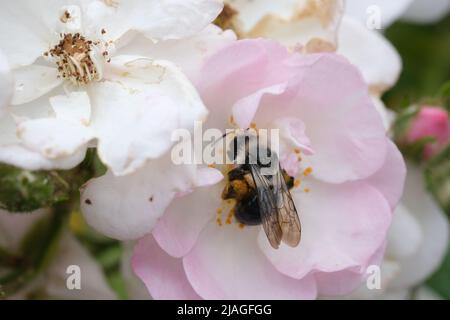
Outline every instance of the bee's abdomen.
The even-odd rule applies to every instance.
[[[260,210],[258,202],[257,193],[253,191],[249,196],[242,200],[243,201],[238,202],[235,208],[235,219],[240,223],[251,226],[258,225],[262,223],[260,214]]]

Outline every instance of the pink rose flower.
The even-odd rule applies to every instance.
[[[387,231],[391,223],[393,210],[401,197],[406,170],[402,157],[395,145],[387,138],[381,119],[370,99],[367,86],[357,69],[341,57],[334,54],[290,54],[286,49],[272,41],[262,40],[243,40],[232,44],[213,55],[204,66],[202,80],[198,87],[211,114],[204,127],[224,129],[230,127],[230,119],[240,128],[248,128],[253,122],[259,128],[279,128],[281,135],[279,156],[284,167],[297,178],[296,187],[291,191],[302,225],[302,240],[298,247],[292,248],[282,244],[277,251],[271,247],[261,226],[252,227],[239,225],[228,213],[230,208],[220,197],[225,184],[223,172],[210,168],[201,171],[207,188],[197,188],[191,193],[173,201],[151,234],[140,240],[135,248],[132,264],[135,272],[144,282],[152,296],[158,299],[314,299],[320,296],[347,294],[359,286],[364,279],[368,265],[379,264],[384,252]],[[211,186],[211,181],[220,181]]]
[[[436,141],[430,143],[425,146],[424,155],[427,160],[438,153],[449,143],[450,137],[450,122],[448,112],[439,107],[429,106],[423,106],[420,110],[416,117],[411,124],[407,136],[408,143],[413,143],[422,139],[430,137]]]

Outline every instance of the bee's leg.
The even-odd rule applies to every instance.
[[[283,169],[282,172],[283,177],[289,190],[293,188],[294,187],[295,179],[293,177],[289,176],[287,172]]]

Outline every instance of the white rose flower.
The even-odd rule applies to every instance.
[[[2,119],[0,139],[0,160],[28,169],[71,168],[81,161],[88,146],[97,146],[99,156],[115,175],[129,174],[141,167],[150,159],[158,158],[169,149],[171,132],[180,127],[191,128],[195,120],[205,119],[207,112],[194,87],[172,58],[176,56],[176,52],[165,52],[168,43],[176,42],[198,34],[215,18],[222,8],[220,0],[69,0],[65,1],[47,0],[38,1],[19,0],[2,2],[0,13],[0,45],[11,65],[15,82],[15,88],[10,107],[10,115]],[[126,48],[140,34],[159,52],[153,56],[151,51],[145,56]]]
[[[134,172],[126,176],[117,176],[113,170],[109,170],[104,176],[91,180],[82,188],[81,201],[81,208],[87,222],[94,228],[107,236],[121,240],[132,240],[140,238],[150,231],[170,203],[179,194],[190,190],[196,186],[202,186],[213,184],[217,178],[213,175],[209,177],[208,169],[198,173],[195,165],[174,166],[169,152],[157,159],[149,162]],[[200,70],[203,60],[220,48],[236,40],[235,34],[231,31],[223,31],[214,25],[210,25],[196,35],[180,40],[170,40],[149,45],[145,38],[141,36],[136,37],[122,50],[126,55],[130,52],[145,56],[149,55],[156,58],[169,57],[188,77],[195,85],[201,78]],[[202,181],[197,181],[200,175]],[[168,139],[172,136],[168,133]]]

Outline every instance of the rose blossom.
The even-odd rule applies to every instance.
[[[222,9],[222,3],[218,0],[173,0],[169,1],[127,0],[71,0],[59,2],[48,0],[36,1],[28,0],[2,1],[0,13],[0,49],[4,51],[11,66],[15,80],[15,88],[10,107],[10,115],[2,119],[3,132],[0,136],[0,161],[29,169],[72,168],[82,160],[87,147],[96,145],[100,159],[117,175],[129,174],[141,167],[150,159],[158,158],[171,147],[170,132],[179,127],[190,128],[195,120],[203,120],[207,112],[194,87],[175,63],[183,53],[164,51],[171,43],[202,34],[206,38],[216,31],[203,31]],[[157,54],[142,55],[128,48],[138,36],[145,38],[149,47],[153,46]],[[200,50],[189,53],[200,54]]]
[[[249,38],[262,37],[276,40],[285,45],[293,51],[308,52],[326,52],[335,51],[344,56],[359,68],[370,88],[370,92],[374,105],[380,113],[387,129],[390,125],[390,116],[381,99],[381,95],[397,82],[401,69],[401,59],[395,48],[376,30],[370,29],[366,26],[366,20],[359,19],[358,13],[364,8],[365,19],[367,19],[366,9],[371,5],[361,1],[353,1],[332,0],[324,2],[319,0],[295,0],[263,1],[227,0],[230,22],[224,27],[232,27],[242,38]],[[382,14],[383,22],[397,16],[404,8],[400,1],[386,1]]]
[[[197,188],[190,194],[174,200],[151,234],[141,239],[135,249],[132,262],[135,272],[143,281],[154,298],[257,299],[312,299],[320,295],[339,295],[349,293],[364,280],[367,266],[379,263],[383,255],[387,233],[392,217],[392,212],[401,196],[405,173],[405,167],[400,153],[386,135],[382,122],[370,100],[365,82],[358,71],[343,58],[333,54],[292,54],[274,42],[262,40],[246,40],[232,44],[211,57],[204,68],[200,91],[210,112],[206,127],[224,129],[233,124],[239,128],[277,128],[281,129],[280,156],[283,167],[297,179],[292,193],[302,224],[302,239],[300,245],[294,249],[283,244],[277,251],[270,246],[261,227],[242,226],[234,221],[230,205],[221,199],[221,193],[225,185],[223,181],[207,188]],[[221,174],[226,175],[226,169],[221,169]]]
[[[443,148],[447,146],[450,140],[450,122],[448,112],[440,107],[428,106],[423,106],[410,124],[406,139],[408,143],[413,143],[425,138],[431,138],[434,140],[426,145],[424,151],[424,156],[428,159],[440,152]]]
[[[170,152],[166,152],[161,157],[148,162],[131,174],[124,176],[117,176],[110,168],[104,176],[89,180],[81,190],[81,209],[88,223],[98,231],[110,237],[122,240],[135,240],[148,233],[172,200],[178,193],[187,191],[198,185],[208,185],[217,181],[214,174],[209,178],[210,170],[201,170],[197,172],[196,166],[174,166],[170,158]],[[210,25],[196,35],[180,40],[172,40],[151,44],[143,37],[137,37],[130,42],[126,48],[125,53],[130,52],[144,56],[150,55],[158,59],[170,55],[171,59],[194,84],[202,78],[201,67],[205,60],[218,49],[236,40],[235,34],[231,31],[223,31],[214,25]],[[161,138],[171,140],[171,133]]]

